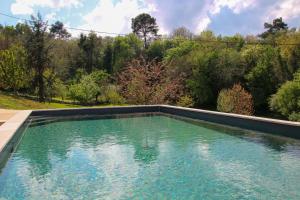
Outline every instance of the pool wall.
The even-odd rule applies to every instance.
[[[1,126],[0,127],[0,164],[8,157],[9,153],[13,151],[19,140],[23,129],[25,129],[28,117],[53,117],[83,115],[115,115],[120,114],[143,113],[164,113],[210,122],[256,131],[280,135],[300,139],[300,123],[281,120],[233,114],[211,111],[164,105],[146,105],[142,106],[127,106],[115,107],[95,108],[61,109],[46,110],[24,111],[20,112],[13,117]]]
[[[160,112],[191,118],[220,124],[256,131],[278,135],[300,139],[300,122],[293,122],[289,121],[258,117],[226,113],[212,111],[197,109],[178,107],[174,106],[162,105],[160,108]]]

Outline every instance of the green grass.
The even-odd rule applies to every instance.
[[[37,101],[27,99],[23,97],[15,96],[17,95],[6,94],[0,92],[0,109],[11,109],[22,110],[41,109],[46,109],[71,108],[88,107],[92,107],[90,106],[84,106],[72,104],[54,103],[41,103]],[[96,106],[91,106],[94,107],[98,107],[113,106],[117,106],[115,105],[98,105]]]

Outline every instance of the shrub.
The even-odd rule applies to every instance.
[[[295,74],[295,76],[294,80],[290,81],[288,81],[281,86],[278,90],[276,94],[272,95],[271,99],[270,100],[270,109],[278,112],[284,116],[289,118],[291,120],[296,121],[300,121],[300,70],[299,72]]]
[[[114,85],[109,85],[107,86],[106,86],[104,90],[102,95],[100,97],[100,101],[111,104],[123,104],[125,103],[125,99],[119,94],[116,86]]]
[[[217,110],[223,112],[241,114],[248,115],[252,115],[254,111],[253,108],[253,102],[251,94],[246,91],[240,84],[236,84],[230,89],[223,89],[219,94],[217,102]]]
[[[178,103],[177,101],[177,106],[188,107],[192,107],[194,106],[194,102],[192,97],[188,95],[183,95],[185,96],[180,97]]]
[[[71,85],[69,89],[69,97],[73,100],[81,102],[79,103],[88,104],[93,103],[93,101],[96,98],[99,88],[91,76],[87,75],[88,76],[83,76],[83,77],[78,84]]]
[[[143,59],[138,60],[134,59],[128,65],[125,70],[120,73],[118,81],[120,88],[121,93],[123,97],[125,97],[128,102],[132,104],[161,104],[176,103],[181,95],[183,89],[182,82],[180,76],[174,78],[168,77],[168,72],[165,65],[161,62],[157,62],[154,60],[148,62]]]

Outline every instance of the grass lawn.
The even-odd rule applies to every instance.
[[[35,109],[46,109],[65,108],[73,108],[86,107],[84,106],[72,104],[54,103],[41,103],[37,101],[30,100],[25,98],[14,95],[10,95],[6,94],[0,92],[0,109],[10,109],[23,110],[30,109],[28,110]],[[111,106],[113,105],[101,105],[97,106],[92,106],[94,107],[98,107]],[[92,107],[90,106],[85,106],[88,107]]]

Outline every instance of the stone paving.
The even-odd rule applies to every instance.
[[[0,109],[0,125],[4,123],[9,119],[19,112],[19,110],[14,110]]]

